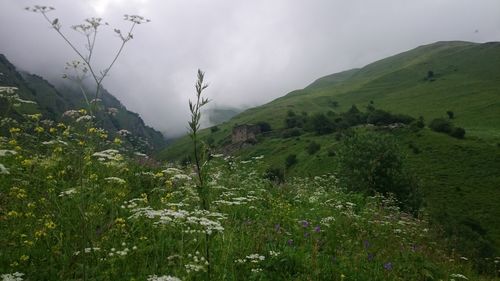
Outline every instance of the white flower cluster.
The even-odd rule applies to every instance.
[[[133,214],[128,218],[132,219],[136,219],[143,217],[157,220],[154,225],[163,225],[174,224],[187,225],[188,229],[184,232],[191,233],[202,232],[210,235],[215,232],[223,232],[224,228],[220,221],[226,218],[224,214],[206,211],[196,210],[192,212],[185,210],[173,210],[169,209],[155,210],[148,206],[149,207],[131,209]],[[191,229],[192,226],[195,229]]]
[[[68,190],[62,191],[59,195],[59,197],[64,197],[68,196],[70,197],[75,194],[78,193],[77,189],[75,188],[69,188],[71,189],[66,189]]]
[[[9,155],[16,155],[17,153],[16,151],[12,150],[0,150],[0,157],[3,157]]]
[[[58,140],[53,140],[49,141],[45,141],[41,143],[44,145],[48,145],[59,144],[68,145],[68,143],[64,141]]]
[[[124,184],[126,184],[126,181],[118,177],[106,177],[108,178],[103,179],[111,183]]]
[[[112,161],[119,161],[123,160],[123,156],[120,154],[118,150],[113,149],[110,149],[95,153],[91,156],[97,157],[99,161],[103,162],[107,160]]]
[[[181,281],[181,279],[168,275],[159,276],[155,275],[149,275],[147,281]]]
[[[9,170],[2,164],[0,162],[0,174],[10,174]]]
[[[3,274],[1,275],[2,281],[22,281],[23,279],[24,273],[16,272],[15,273],[9,274]]]

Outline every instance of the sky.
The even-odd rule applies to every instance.
[[[171,137],[185,133],[189,116],[188,99],[193,99],[197,68],[204,70],[209,86],[204,94],[212,100],[211,107],[235,107],[246,108],[261,105],[296,89],[303,88],[318,78],[329,74],[363,66],[380,59],[423,45],[439,41],[458,40],[478,42],[500,41],[500,0],[495,0],[234,0],[0,0],[0,51],[20,69],[43,76],[53,83],[60,83],[65,63],[78,57],[40,15],[23,10],[25,6],[40,5],[52,6],[57,9],[47,14],[53,18],[58,18],[64,32],[80,49],[84,48],[84,38],[69,28],[90,17],[102,17],[109,25],[102,28],[98,35],[93,63],[95,69],[106,69],[121,42],[112,29],[127,30],[129,22],[123,20],[123,14],[138,14],[152,21],[138,26],[134,30],[134,39],[128,42],[104,83],[104,87],[119,99],[128,109],[139,113],[146,123]]]

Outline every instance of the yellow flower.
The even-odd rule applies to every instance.
[[[81,114],[85,115],[87,112],[85,109],[80,109],[78,112]]]
[[[85,142],[82,140],[81,139],[78,143],[78,145],[83,146],[85,145]]]
[[[33,160],[29,159],[26,159],[24,160],[20,163],[24,166],[28,167],[32,165],[33,165]]]
[[[17,151],[21,151],[23,149],[19,146],[16,146],[13,148]]]
[[[54,153],[61,153],[63,151],[62,147],[57,147],[54,149]]]
[[[115,138],[114,141],[115,144],[121,144],[122,143],[121,139],[117,138]]]
[[[41,118],[42,114],[38,113],[36,114],[28,115],[28,117],[34,121],[37,121]]]
[[[69,130],[65,130],[63,133],[63,136],[68,137],[70,134]]]
[[[39,126],[34,129],[35,131],[35,132],[39,133],[43,133],[44,132],[44,128]]]
[[[101,133],[100,136],[101,139],[107,139],[108,137],[109,136],[105,133]]]
[[[62,128],[62,129],[66,128],[66,125],[62,123],[58,123],[57,126],[58,128]]]
[[[56,225],[52,220],[47,221],[45,224],[44,224],[47,229],[53,229],[57,226]]]
[[[22,130],[21,129],[14,127],[13,127],[9,129],[9,132],[12,134],[18,133]]]
[[[39,230],[35,232],[35,236],[37,240],[38,239],[46,236],[47,235],[45,231],[46,230],[41,229],[43,230]]]
[[[49,131],[51,133],[56,133],[57,131],[57,129],[55,128],[50,128]]]
[[[20,214],[17,212],[13,210],[13,211],[8,212],[7,215],[9,217],[18,217]]]
[[[88,129],[88,133],[93,133],[97,132],[97,129],[93,127]]]
[[[25,255],[23,255],[20,257],[20,261],[23,262],[27,262],[25,261],[29,260],[29,256]]]
[[[13,139],[8,142],[8,143],[13,146],[17,145],[17,141],[14,139]]]

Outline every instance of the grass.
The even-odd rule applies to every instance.
[[[403,148],[412,143],[422,152],[416,155],[409,147],[407,162],[420,180],[425,193],[428,211],[450,239],[451,247],[461,247],[463,252],[482,252],[489,257],[500,250],[500,225],[497,218],[500,214],[500,207],[496,202],[500,195],[497,187],[500,183],[499,173],[500,113],[500,93],[497,86],[500,82],[500,73],[496,70],[500,64],[500,42],[480,44],[465,42],[438,42],[378,61],[361,68],[330,75],[319,79],[304,89],[292,92],[265,105],[247,110],[229,121],[217,126],[221,129],[216,134],[206,130],[200,134],[205,138],[213,138],[217,148],[227,143],[233,125],[265,121],[270,123],[274,131],[260,138],[256,145],[242,149],[235,154],[245,158],[265,154],[265,164],[258,169],[263,170],[270,166],[283,167],[286,155],[297,154],[298,162],[285,174],[302,176],[317,175],[336,171],[336,160],[334,154],[337,143],[333,135],[317,136],[308,133],[296,138],[283,139],[278,136],[284,127],[284,120],[288,111],[307,112],[310,116],[316,112],[344,112],[354,103],[361,109],[372,101],[377,108],[418,117],[423,116],[426,122],[438,117],[447,118],[446,111],[450,110],[455,113],[454,124],[466,129],[466,140],[457,140],[448,136],[424,130],[417,134],[403,130],[395,133]],[[181,138],[159,154],[161,159],[177,160],[189,151],[188,139]],[[311,140],[321,144],[321,150],[312,156],[307,153],[307,145]],[[480,247],[474,247],[466,241],[480,241]],[[433,79],[425,79],[429,70],[434,72]]]
[[[0,245],[0,271],[3,281],[23,273],[21,280],[424,280],[431,279],[452,280],[465,276],[472,280],[490,280],[473,272],[471,263],[446,250],[425,219],[417,219],[398,210],[393,199],[380,196],[366,197],[340,189],[334,176],[324,175],[311,178],[293,177],[285,184],[279,185],[264,179],[258,169],[265,159],[258,157],[244,161],[234,158],[214,158],[204,165],[208,172],[209,210],[201,210],[192,167],[183,169],[167,164],[150,166],[134,154],[134,149],[127,144],[126,138],[109,142],[105,131],[80,122],[50,124],[32,116],[30,121],[7,124],[10,134],[0,139],[2,149],[0,161],[8,170],[0,174]],[[203,253],[206,234],[210,236],[211,276],[207,276],[207,258]],[[491,260],[490,271],[495,272],[495,263]]]

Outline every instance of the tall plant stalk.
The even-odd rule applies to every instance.
[[[197,81],[195,85],[196,93],[196,100],[193,102],[189,99],[189,106],[191,114],[191,121],[188,122],[190,129],[190,135],[193,144],[196,173],[198,178],[197,191],[201,201],[201,209],[208,211],[210,207],[209,196],[209,192],[205,182],[205,171],[204,166],[206,162],[206,155],[205,150],[201,147],[202,143],[199,139],[198,133],[200,129],[201,112],[201,108],[207,104],[210,101],[202,96],[203,91],[209,86],[204,83],[204,72],[198,69],[197,77]],[[211,270],[210,251],[210,236],[207,232],[205,235],[205,256],[208,263],[207,268],[207,277],[210,281]]]

